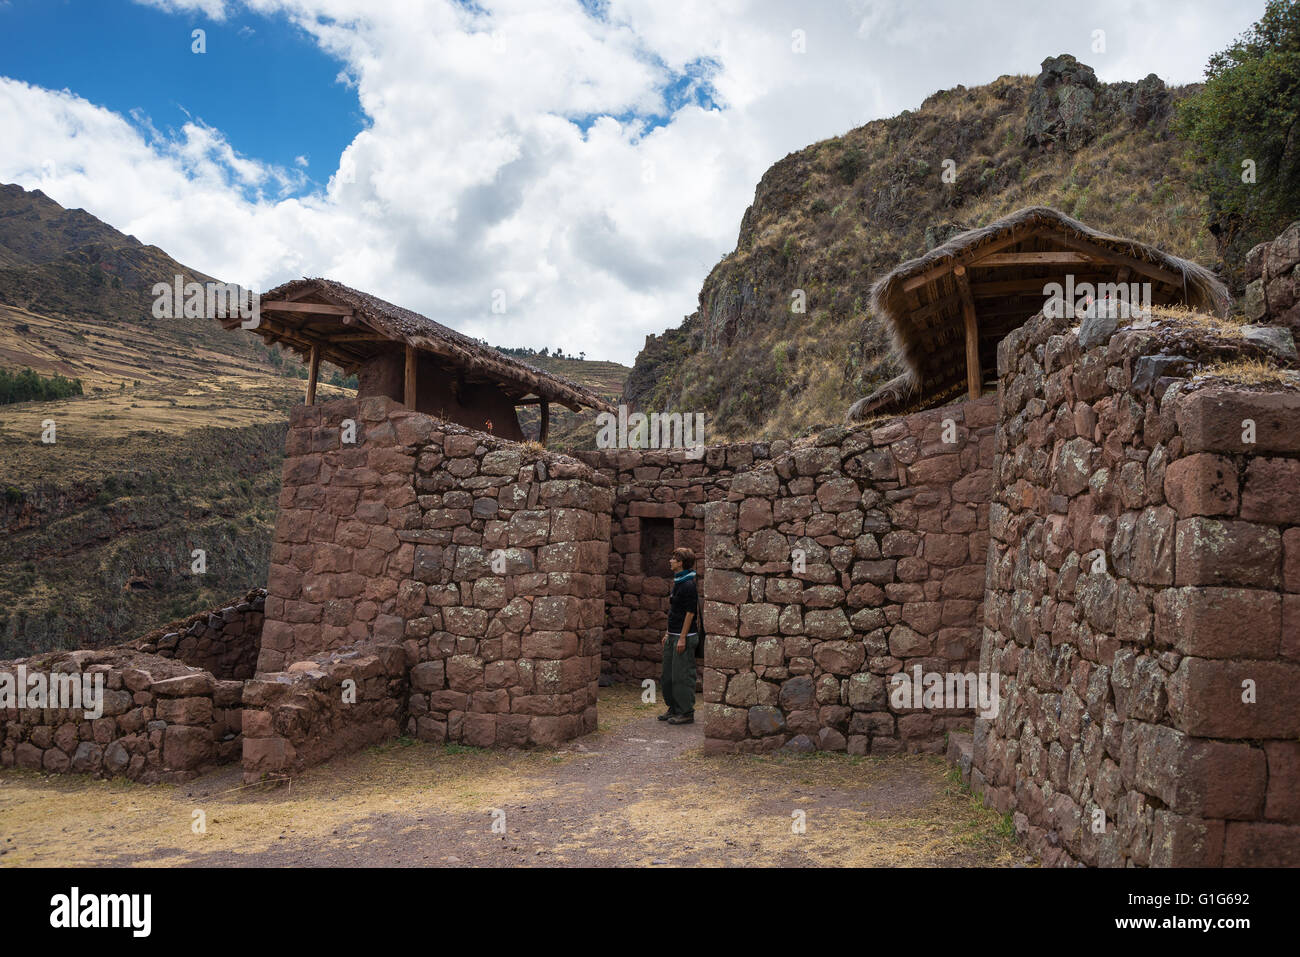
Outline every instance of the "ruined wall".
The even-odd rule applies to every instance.
[[[594,729],[612,493],[606,479],[579,462],[451,425],[378,397],[296,409],[291,420],[259,671],[279,671],[314,655],[364,642],[404,645],[411,671],[405,730],[423,739],[489,746],[550,745]],[[357,422],[356,445],[342,444],[341,427],[348,418]]]
[[[205,612],[159,630],[125,645],[143,653],[176,660],[211,673],[220,680],[248,679],[255,673],[263,625],[266,589],[253,589],[243,600],[209,612]]]
[[[85,710],[30,707],[0,709],[0,766],[26,768],[53,773],[78,772],[104,777],[121,776],[144,782],[177,782],[187,780],[218,764],[236,760],[240,747],[242,681],[218,681],[210,674],[167,659],[122,648],[93,651],[74,651],[0,663],[0,671],[18,678],[20,664],[27,674],[103,675],[102,715],[87,719]]]
[[[856,430],[830,429],[814,445],[787,450],[719,482],[727,496],[702,506],[706,544],[701,559],[706,640],[703,676],[706,746],[713,751],[760,751],[782,746],[866,753],[942,750],[947,728],[971,725],[970,708],[934,712],[892,707],[887,694],[887,676],[921,665],[923,672],[973,672],[978,657],[994,414],[993,396]]]
[[[1300,221],[1297,221],[1274,240],[1257,246],[1248,253],[1245,264],[1247,286],[1244,306],[1248,318],[1254,321],[1288,328],[1295,339],[1300,340]]]
[[[976,720],[972,781],[994,808],[1013,812],[1017,830],[1045,863],[1158,866],[1300,864],[1300,513],[1300,390],[1276,385],[1245,386],[1208,379],[1177,379],[1195,371],[1200,346],[1171,318],[1124,331],[1086,352],[1066,322],[1038,318],[1009,335],[999,347],[1000,406],[981,667],[1001,675],[1002,706],[995,720]],[[1244,682],[1254,689],[1254,703],[1243,702]]]
[[[244,686],[242,762],[247,783],[268,775],[291,774],[323,762],[336,755],[351,752],[399,736],[405,712],[409,670],[404,649],[397,644],[377,644],[323,653],[292,665],[287,672],[261,674]]]

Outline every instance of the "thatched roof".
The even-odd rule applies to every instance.
[[[850,420],[889,410],[892,400],[942,393],[968,376],[966,324],[973,315],[978,349],[980,378],[994,371],[997,342],[1045,306],[1044,286],[1073,276],[1074,283],[1151,283],[1152,305],[1182,304],[1223,316],[1230,301],[1226,287],[1206,268],[1138,242],[1103,233],[1048,207],[1028,207],[986,226],[959,234],[922,256],[901,264],[872,287],[873,312],[890,324],[897,351],[909,377],[905,383],[896,380],[852,407]]]
[[[584,406],[612,412],[609,404],[582,385],[566,377],[539,369],[498,351],[422,315],[334,281],[322,278],[306,278],[285,283],[261,295],[262,320],[254,331],[269,342],[281,342],[306,360],[315,344],[322,358],[352,374],[372,357],[393,349],[395,344],[429,353],[468,380],[494,384],[517,399],[530,394],[566,405],[575,411]],[[239,326],[239,317],[222,320],[227,329]]]

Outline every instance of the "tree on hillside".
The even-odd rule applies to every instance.
[[[1193,154],[1202,165],[1199,184],[1210,199],[1210,228],[1232,273],[1240,274],[1244,253],[1257,243],[1272,238],[1300,215],[1300,0],[1269,0],[1262,18],[1229,47],[1210,58],[1203,91],[1185,101],[1180,108],[1179,130],[1192,144]]]

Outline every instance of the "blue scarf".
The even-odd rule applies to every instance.
[[[674,576],[674,585],[695,576],[695,570],[684,570],[683,572],[679,573]]]

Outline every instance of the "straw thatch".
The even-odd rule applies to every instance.
[[[306,359],[315,344],[322,358],[352,374],[372,358],[401,344],[431,354],[469,380],[494,384],[517,399],[532,393],[576,410],[583,406],[611,412],[611,406],[582,385],[566,377],[539,369],[502,353],[422,315],[334,281],[321,278],[306,278],[285,283],[261,295],[263,319],[256,332],[269,342],[280,342]],[[228,329],[238,326],[239,318],[222,320]],[[312,303],[331,311],[309,312]]]
[[[977,322],[981,379],[995,371],[996,345],[1005,335],[1042,309],[1046,303],[1043,287],[1052,282],[1066,283],[1066,274],[1073,275],[1075,283],[1151,283],[1152,305],[1181,304],[1223,316],[1230,302],[1226,287],[1206,268],[1138,242],[1103,233],[1048,207],[1028,207],[986,226],[960,234],[922,256],[900,265],[872,286],[872,311],[889,323],[897,352],[908,373],[906,383],[896,380],[851,407],[850,421],[885,411],[917,396],[942,393],[967,377],[964,303],[972,301]]]

